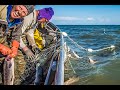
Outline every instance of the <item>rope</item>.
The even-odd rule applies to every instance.
[[[89,49],[84,48],[76,43],[76,42],[67,35],[68,39],[70,40],[80,49],[87,51]]]
[[[81,49],[86,51],[89,52],[96,52],[101,51],[107,49],[114,49],[115,47],[116,46],[112,45],[108,47],[96,50],[94,50],[90,48],[87,49],[79,45],[72,39],[67,35],[68,38],[71,42],[72,40],[72,44],[73,42],[81,51]]]
[[[72,69],[74,74],[77,74],[72,65],[69,59],[68,60],[70,65]]]
[[[109,49],[110,48],[111,49],[116,48],[114,47],[116,46],[112,45],[109,47],[104,48],[102,49],[94,50],[90,48],[85,48],[77,44],[73,39],[68,36],[66,32],[62,32],[58,27],[53,24],[51,24],[55,27],[56,27],[57,30],[55,31],[50,27],[49,27],[49,25],[46,24],[46,26],[47,28],[48,26],[51,30],[48,31],[51,32],[59,34],[62,34],[67,37],[68,37],[69,40],[74,44],[76,44],[74,45],[78,47],[76,48],[80,48],[78,49],[83,50],[87,52],[97,52],[105,49]],[[101,28],[104,32],[104,35],[105,33],[106,35],[105,28]],[[48,21],[48,23],[49,23],[49,22]]]

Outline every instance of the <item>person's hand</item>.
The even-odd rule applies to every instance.
[[[0,45],[0,52],[4,55],[8,55],[12,53],[12,50],[9,48],[1,44]]]
[[[15,40],[13,40],[12,43],[12,49],[11,47],[12,52],[13,53],[9,54],[9,57],[13,58],[17,56],[19,46],[19,42]]]
[[[12,53],[8,55],[10,56],[9,57],[13,58],[17,56],[18,49],[14,47],[12,47],[11,51],[12,49]]]
[[[49,21],[45,18],[43,18],[37,21],[41,22],[39,23],[43,23]]]
[[[30,49],[26,46],[26,47],[23,48],[23,50],[26,55],[25,54],[25,59],[27,59],[31,60],[35,58],[35,56]]]

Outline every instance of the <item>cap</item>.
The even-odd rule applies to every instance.
[[[50,7],[48,8],[44,8],[39,10],[39,13],[37,19],[39,20],[43,18],[47,18],[45,19],[50,20],[54,14],[54,12],[52,8]]]

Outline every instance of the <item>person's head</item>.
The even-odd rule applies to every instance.
[[[54,12],[52,8],[50,6],[49,8],[45,8],[38,10],[38,13],[37,20],[41,22],[49,21],[52,17],[54,14]]]
[[[15,19],[22,18],[28,15],[32,12],[33,12],[34,8],[34,5],[13,5],[13,7],[11,11],[11,18]]]

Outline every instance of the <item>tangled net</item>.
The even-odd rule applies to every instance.
[[[22,85],[29,85],[34,84],[35,77],[36,71],[36,65],[39,64],[41,65],[39,66],[42,66],[44,73],[43,72],[44,77],[43,78],[43,83],[46,76],[49,66],[51,59],[54,53],[55,52],[53,52],[55,47],[57,46],[57,50],[59,50],[59,45],[57,44],[58,45],[54,44],[51,44],[48,48],[44,49],[38,54],[36,54],[34,59],[33,60],[25,59],[26,60],[26,64],[25,67],[24,72],[20,77],[21,86]]]

